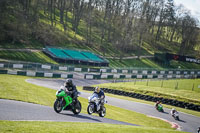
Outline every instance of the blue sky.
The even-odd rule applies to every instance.
[[[176,5],[182,4],[183,5],[192,12],[190,13],[197,18],[198,18],[199,22],[200,20],[200,0],[174,0]]]

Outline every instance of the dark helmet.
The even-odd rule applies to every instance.
[[[65,86],[72,86],[73,84],[72,80],[70,79],[66,79]]]

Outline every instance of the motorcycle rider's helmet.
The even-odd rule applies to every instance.
[[[172,111],[175,111],[175,108],[172,108]]]
[[[160,101],[155,102],[158,104],[160,104]]]
[[[73,83],[71,79],[66,79],[65,86],[73,86]]]
[[[95,92],[99,93],[100,92],[100,88],[99,87],[95,87]]]

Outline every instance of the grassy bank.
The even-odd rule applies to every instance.
[[[43,52],[39,51],[35,52],[25,51],[13,51],[5,50],[1,50],[0,53],[0,58],[3,59],[12,60],[19,61],[34,62],[40,63],[44,63],[59,64],[56,62],[52,59],[45,55]]]
[[[55,92],[56,90],[49,89],[44,87],[40,87],[26,82],[24,81],[28,78],[23,76],[5,75],[0,75],[0,98],[17,100],[45,105],[50,106],[52,107],[55,99]],[[145,127],[171,129],[171,126],[167,123],[163,121],[148,117],[148,116],[138,113],[117,107],[109,105],[106,105],[107,111],[106,119],[107,118],[122,121],[135,124],[141,125]],[[86,111],[88,103],[87,99],[81,98],[80,96],[79,100],[81,101],[82,105],[82,113],[86,113]]]

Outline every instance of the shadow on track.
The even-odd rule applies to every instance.
[[[70,114],[64,113],[60,113],[60,114],[69,116],[78,118],[83,119],[94,120],[92,121],[103,122],[97,119],[86,116],[80,114],[78,115]]]
[[[188,123],[185,121],[180,119],[179,122]]]

